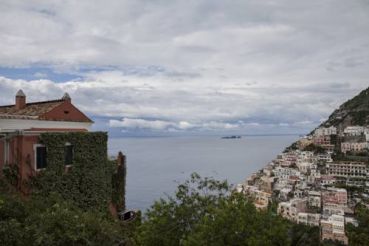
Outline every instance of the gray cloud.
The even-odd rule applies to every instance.
[[[192,125],[184,131],[197,128],[210,129],[211,124],[224,128],[235,125],[239,129],[278,127],[294,129],[308,129],[325,117],[342,102],[368,86],[369,69],[369,4],[363,0],[346,1],[336,0],[324,0],[315,2],[286,0],[276,1],[236,0],[231,3],[219,0],[130,1],[112,0],[91,2],[86,0],[48,1],[31,0],[25,1],[8,1],[0,2],[0,67],[22,67],[45,66],[60,73],[71,72],[82,77],[77,81],[69,80],[62,83],[55,83],[47,79],[47,74],[35,73],[40,80],[18,80],[0,77],[1,104],[12,102],[14,91],[21,87],[25,89],[31,100],[59,97],[65,91],[69,91],[76,103],[90,114],[101,117],[119,118],[119,125],[128,123],[122,119],[134,119],[138,125],[153,125],[151,121],[168,122],[164,129],[172,128],[179,129],[180,122],[187,122]],[[82,68],[97,68],[95,72],[86,72]]]
[[[208,81],[203,78],[194,78],[180,82],[181,88],[169,78],[160,76],[155,77],[126,76],[119,72],[95,72],[86,76],[85,80],[56,83],[46,80],[14,80],[0,77],[0,90],[4,96],[0,100],[1,104],[13,103],[16,90],[22,87],[28,96],[27,100],[32,101],[60,98],[64,91],[69,92],[75,104],[91,116],[111,119],[106,126],[131,130],[139,129],[187,131],[243,131],[248,132],[261,131],[268,129],[275,131],[285,130],[290,132],[307,130],[318,124],[321,119],[327,117],[330,112],[342,102],[342,96],[349,98],[358,91],[342,86],[320,92],[310,90],[309,86],[297,85],[293,87],[270,87],[253,83],[240,86],[239,82],[225,84],[221,81],[212,80]],[[324,88],[332,88],[329,83]]]

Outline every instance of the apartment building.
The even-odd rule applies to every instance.
[[[342,161],[344,162],[340,162],[330,163],[326,165],[327,170],[327,174],[332,176],[339,177],[344,177],[348,178],[352,177],[359,178],[366,178],[369,172],[369,169],[367,164],[363,162],[350,162]]]
[[[332,215],[327,219],[323,219],[320,221],[321,229],[321,240],[331,240],[335,241],[336,240],[346,245],[348,245],[348,239],[345,233],[345,220],[344,216],[340,215]]]
[[[342,142],[341,145],[341,152],[346,153],[349,151],[356,152],[361,152],[365,150],[369,149],[369,143],[367,142]]]
[[[298,216],[297,223],[299,224],[303,224],[313,226],[318,226],[320,225],[320,221],[321,215],[318,213],[310,213],[300,212],[299,214],[298,212]]]

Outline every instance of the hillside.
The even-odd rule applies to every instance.
[[[330,126],[335,126],[341,132],[346,126],[353,125],[358,125],[362,126],[369,125],[369,87],[361,92],[356,96],[349,100],[344,103],[329,116],[328,120],[321,124],[321,126],[329,127]]]

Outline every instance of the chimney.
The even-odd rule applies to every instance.
[[[68,93],[64,93],[63,98],[62,96],[62,100],[66,101],[71,102],[71,98],[69,94]]]
[[[19,90],[16,95],[15,106],[16,110],[20,110],[25,108],[26,106],[26,96],[22,90]]]
[[[123,154],[120,150],[117,157],[117,164],[118,166],[123,165],[125,165],[126,160],[126,156],[124,155]]]

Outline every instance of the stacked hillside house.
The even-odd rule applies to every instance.
[[[5,165],[17,165],[19,170],[19,175],[20,181],[24,181],[30,176],[47,167],[47,151],[45,146],[41,144],[39,138],[40,134],[47,132],[87,132],[92,124],[93,121],[72,104],[70,96],[66,93],[61,99],[47,101],[33,102],[27,102],[26,95],[20,89],[15,96],[15,104],[3,106],[0,106],[0,176]],[[66,166],[72,163],[73,153],[73,146],[70,142],[65,142],[65,161]]]
[[[260,194],[267,192],[271,195],[268,201],[279,203],[277,211],[279,215],[293,222],[320,227],[320,235],[321,241],[328,240],[339,241],[345,245],[349,244],[345,229],[346,223],[355,226],[359,226],[355,209],[359,203],[369,208],[369,88],[343,104],[329,116],[328,120],[324,122],[316,129],[289,146],[263,169],[249,177],[246,182],[238,186],[238,190],[243,192],[247,195]],[[260,206],[255,201],[255,207]]]

